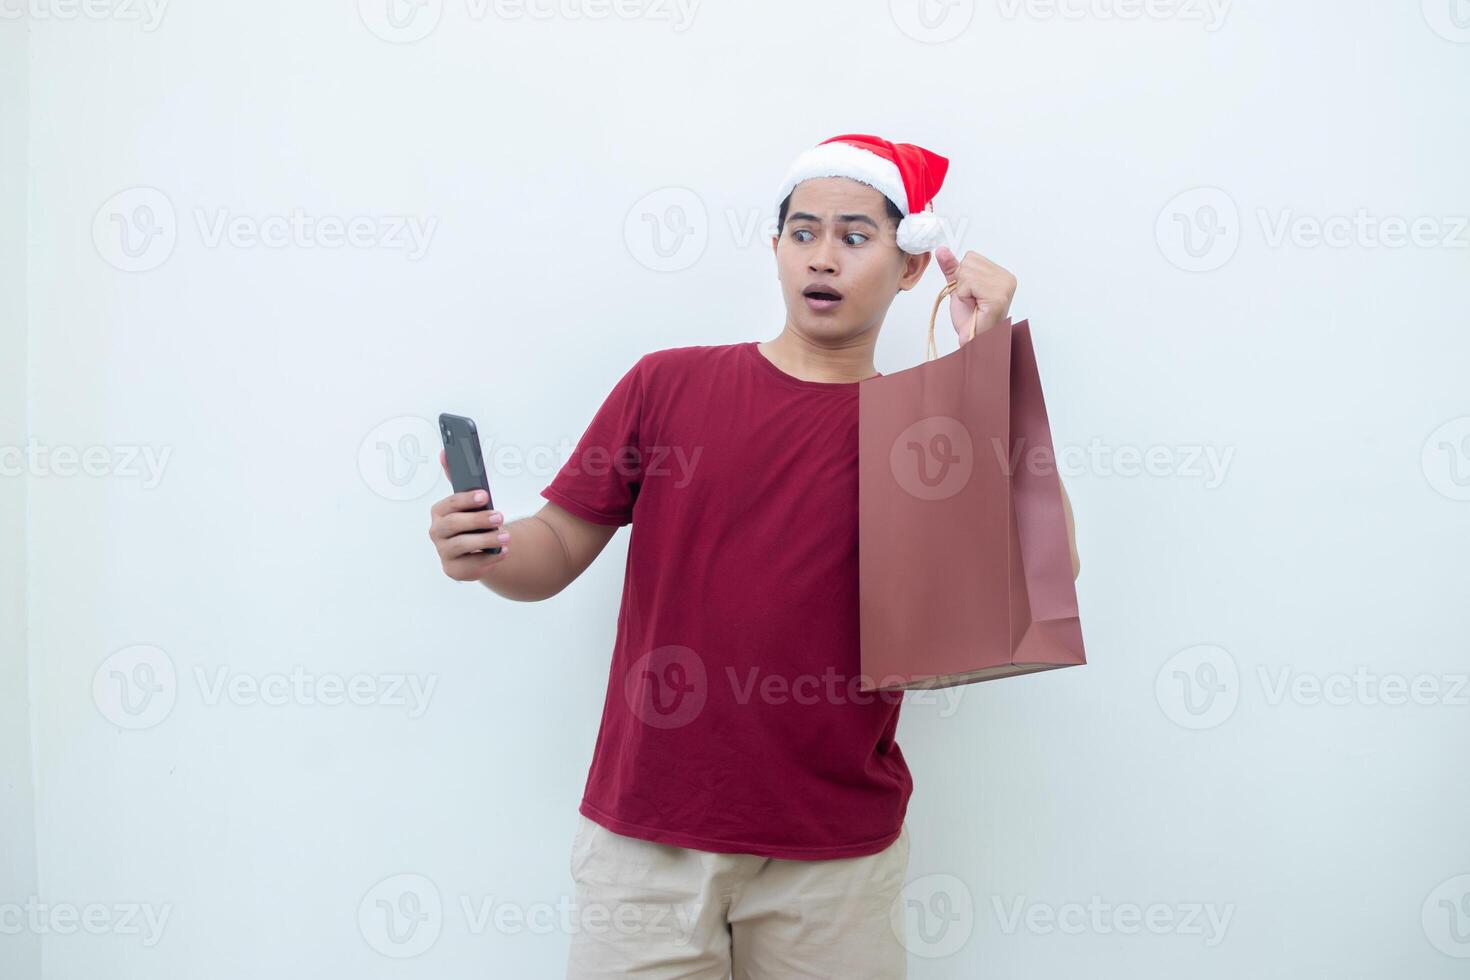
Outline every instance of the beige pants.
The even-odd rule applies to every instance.
[[[906,975],[903,915],[890,915],[903,888],[908,862],[909,839],[906,822],[894,843],[879,853],[862,857],[820,860],[789,860],[689,849],[620,835],[581,814],[570,861],[576,889],[568,980],[609,980],[636,976],[640,980],[817,980],[902,980]]]

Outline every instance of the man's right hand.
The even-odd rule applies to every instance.
[[[502,529],[503,515],[496,510],[480,511],[474,509],[485,505],[487,495],[481,490],[453,493],[432,506],[429,536],[439,554],[444,573],[456,581],[478,581],[495,565],[503,560],[508,552],[509,531]],[[440,462],[448,476],[446,453],[441,449]],[[482,549],[499,546],[500,554],[484,554]]]

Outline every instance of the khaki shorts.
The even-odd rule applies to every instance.
[[[643,980],[787,980],[794,978],[841,978],[845,980],[902,980],[906,974],[903,914],[891,914],[902,891],[908,863],[909,839],[905,822],[897,839],[882,852],[860,857],[820,860],[790,860],[690,849],[617,834],[580,813],[570,863],[576,887],[567,980],[609,980],[634,976]]]

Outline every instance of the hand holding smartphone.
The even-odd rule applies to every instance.
[[[480,507],[470,508],[470,512],[478,513],[492,509],[493,505],[476,425],[473,420],[467,417],[444,413],[439,415],[439,425],[444,448],[446,466],[453,489],[457,493],[480,490],[485,493],[486,503]],[[478,555],[499,555],[503,551],[500,546],[469,552]],[[485,533],[482,527],[477,533]]]

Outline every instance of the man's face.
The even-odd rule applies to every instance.
[[[880,325],[896,293],[914,286],[929,262],[929,254],[910,255],[896,247],[896,224],[888,214],[884,196],[875,188],[843,176],[804,180],[793,190],[784,227],[772,240],[789,323],[800,332],[816,339],[834,340],[857,335]],[[806,294],[819,289],[831,290],[842,297],[834,302],[813,298]]]

